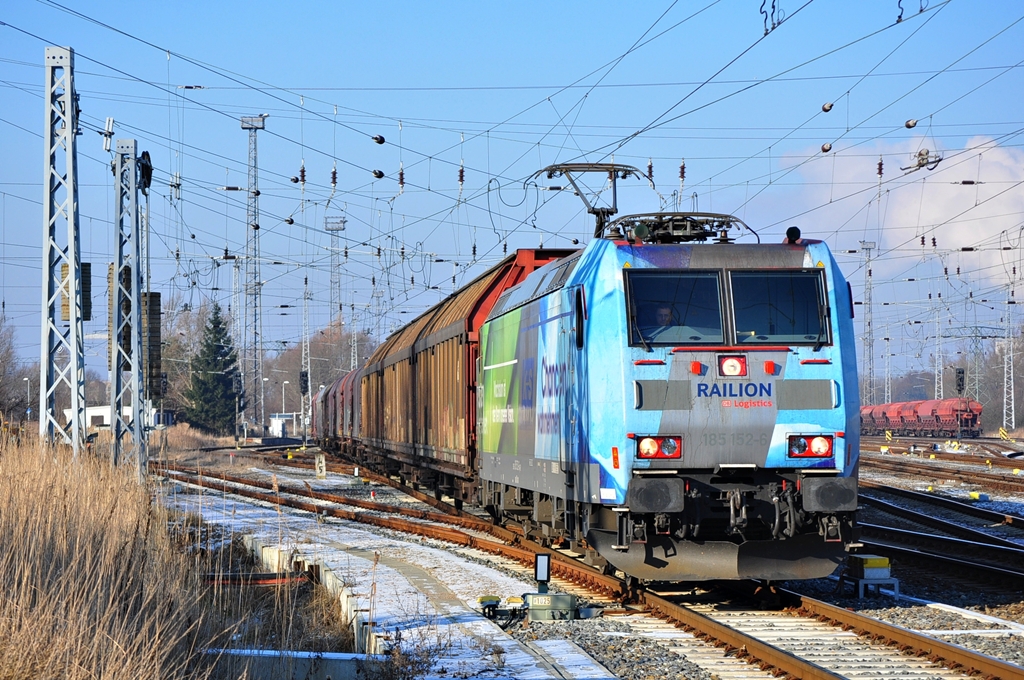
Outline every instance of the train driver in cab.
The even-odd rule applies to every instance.
[[[667,303],[658,303],[653,306],[653,310],[649,317],[652,322],[647,327],[644,334],[647,340],[654,340],[676,326],[674,313],[671,305]]]

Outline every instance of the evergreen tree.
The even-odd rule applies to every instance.
[[[199,354],[191,362],[191,382],[184,395],[187,402],[183,415],[183,420],[204,431],[222,435],[232,434],[235,426],[235,402],[234,379],[238,372],[237,355],[220,310],[220,306],[215,303],[204,332]]]

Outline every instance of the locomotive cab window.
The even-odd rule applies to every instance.
[[[803,270],[797,271],[774,270],[770,271],[731,271],[730,277],[737,344],[760,344],[821,345],[830,343],[827,306],[825,300],[822,274],[817,270]]]
[[[724,343],[719,278],[718,272],[655,270],[634,270],[625,270],[630,346]]]

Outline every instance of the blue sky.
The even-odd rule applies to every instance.
[[[867,239],[880,244],[873,265],[876,337],[890,336],[901,368],[930,368],[936,320],[999,327],[1018,276],[1024,193],[1022,78],[1024,5],[1014,2],[783,1],[761,2],[557,3],[217,3],[34,2],[15,0],[0,13],[0,250],[4,311],[17,330],[19,355],[37,361],[43,159],[43,55],[46,44],[73,46],[84,128],[79,140],[83,259],[95,263],[96,320],[87,324],[89,365],[105,374],[105,263],[113,259],[113,186],[99,130],[107,117],[115,118],[115,138],[135,138],[154,158],[152,262],[154,289],[194,306],[207,299],[231,305],[232,273],[218,256],[245,253],[245,195],[217,188],[246,185],[247,139],[238,117],[269,113],[259,144],[264,335],[271,349],[301,341],[303,280],[310,280],[312,328],[326,325],[330,313],[331,257],[325,219],[348,219],[338,244],[348,249],[336,295],[356,309],[354,323],[380,337],[450,292],[500,258],[504,247],[566,247],[587,240],[594,227],[578,198],[529,180],[538,169],[559,161],[612,161],[654,169],[655,188],[635,179],[619,184],[620,214],[673,208],[735,213],[770,242],[794,224],[834,248],[860,300],[864,286],[863,253],[845,253]],[[923,148],[941,163],[913,170]],[[181,176],[180,198],[168,186],[173,172]],[[305,165],[306,184],[292,183]]]

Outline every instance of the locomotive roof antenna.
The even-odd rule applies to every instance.
[[[595,225],[594,238],[602,238],[608,221],[609,217],[617,213],[617,180],[632,177],[640,179],[647,179],[643,172],[632,166],[613,163],[562,163],[548,166],[534,174],[531,179],[535,179],[543,175],[550,179],[559,176],[564,176],[584,203],[588,213],[595,216]],[[610,205],[602,207],[594,205],[587,199],[583,191],[577,183],[577,176],[589,172],[605,173],[609,179],[612,191]],[[612,232],[608,237],[615,238],[622,238],[622,234]]]

